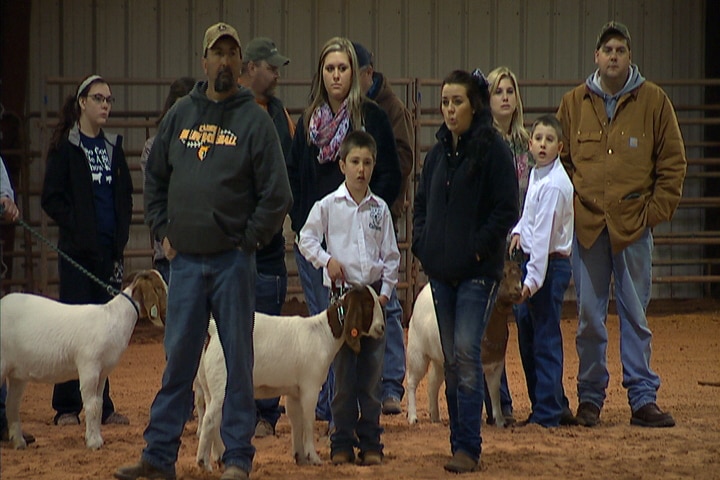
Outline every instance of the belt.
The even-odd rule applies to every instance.
[[[557,252],[553,252],[549,254],[548,259],[550,260],[563,259],[567,259],[571,258],[567,255]],[[523,253],[523,258],[526,262],[530,260],[530,255],[528,254]]]

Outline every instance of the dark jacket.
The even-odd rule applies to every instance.
[[[462,135],[458,142],[456,155],[452,150],[452,134],[443,123],[436,135],[438,142],[426,156],[414,203],[412,251],[421,262],[427,275],[438,280],[452,283],[482,276],[500,280],[502,276],[506,235],[517,220],[518,188],[511,154],[507,145],[488,123],[482,128],[476,120],[471,127],[469,135]]]
[[[239,247],[250,253],[268,243],[279,230],[292,201],[278,136],[268,115],[255,101],[251,92],[243,88],[227,99],[215,103],[206,96],[207,82],[199,82],[189,95],[178,100],[168,112],[161,123],[146,167],[145,202],[146,221],[158,240],[167,237],[178,252],[200,254],[218,253]]]
[[[408,180],[414,164],[415,133],[413,127],[412,115],[394,92],[391,86],[380,72],[373,72],[373,85],[368,92],[368,96],[378,104],[387,114],[393,130],[402,174],[400,191],[398,196],[393,204],[389,204],[395,225],[405,210],[405,200],[408,184]]]
[[[79,127],[74,126],[58,146],[49,150],[41,200],[42,209],[58,224],[59,230],[58,247],[73,258],[82,258],[97,259],[100,253],[91,173],[87,158],[80,145]],[[116,224],[115,223],[114,259],[120,259],[128,241],[132,212],[132,182],[122,146],[122,136],[101,131],[111,163],[113,175],[113,188]]]
[[[317,146],[308,142],[302,116],[298,124],[287,166],[294,202],[290,215],[292,223],[292,230],[299,234],[314,203],[335,190],[345,180],[337,162],[319,163],[317,159],[319,151]],[[362,112],[364,130],[373,137],[377,144],[377,159],[370,183],[371,190],[385,201],[388,205],[392,205],[400,191],[401,175],[393,131],[386,113],[374,102],[368,100],[363,103]],[[357,129],[357,126],[351,125],[351,129]]]
[[[287,270],[285,262],[285,239],[281,228],[272,238],[268,244],[256,252],[256,267],[259,274],[282,276],[287,275]],[[268,98],[267,110],[272,120],[279,137],[284,159],[288,158],[292,143],[292,137],[289,123],[291,121],[281,100],[276,97],[272,96]]]
[[[268,98],[267,111],[271,118],[278,134],[283,154],[286,159],[289,155],[293,138],[291,134],[289,123],[291,121],[281,100],[273,96]]]

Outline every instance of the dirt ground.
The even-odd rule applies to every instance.
[[[629,426],[630,413],[620,376],[617,317],[611,314],[609,360],[611,379],[601,424],[597,428],[569,427],[547,429],[537,426],[503,429],[483,426],[482,471],[462,478],[570,478],[679,479],[720,478],[720,301],[694,301],[653,302],[650,307],[650,325],[654,332],[653,367],[663,380],[658,404],[673,413],[678,425],[671,429],[648,429]],[[148,419],[149,407],[158,388],[163,368],[162,332],[145,322],[138,324],[131,343],[111,377],[113,397],[117,410],[129,416],[131,426],[103,426],[104,447],[96,452],[84,448],[84,426],[62,427],[52,426],[51,385],[29,384],[21,409],[24,430],[35,435],[38,440],[24,451],[15,451],[5,442],[0,451],[0,478],[5,479],[109,479],[117,466],[138,460],[143,444],[142,433]],[[457,478],[441,468],[449,458],[447,412],[442,395],[441,406],[442,423],[430,424],[424,380],[418,394],[420,423],[409,427],[405,415],[383,416],[385,453],[385,464],[375,467],[331,466],[327,439],[321,436],[325,424],[316,422],[316,446],[325,464],[319,467],[296,467],[290,455],[290,425],[285,415],[280,419],[276,437],[255,440],[257,450],[251,479],[333,479],[338,478],[415,479]],[[524,419],[529,413],[529,404],[517,348],[516,331],[512,325],[507,367],[517,419]],[[195,420],[186,427],[177,468],[179,480],[208,480],[220,477],[217,469],[212,473],[203,472],[194,462],[197,443]],[[562,322],[565,353],[565,387],[574,410],[577,406],[575,380],[577,361],[574,345],[575,316],[572,305],[568,305]]]

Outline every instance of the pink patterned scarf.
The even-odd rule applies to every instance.
[[[330,106],[326,103],[316,109],[312,115],[309,124],[309,131],[311,142],[319,147],[320,151],[317,158],[320,164],[337,161],[339,149],[349,129],[349,115],[347,109],[347,99],[345,99],[334,116]]]

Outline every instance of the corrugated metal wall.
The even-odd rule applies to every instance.
[[[703,77],[705,0],[208,0],[33,0],[32,5],[28,110],[34,112],[58,109],[64,96],[72,92],[72,86],[46,88],[45,78],[55,76],[81,77],[94,72],[106,77],[167,78],[189,75],[201,78],[202,37],[207,26],[221,19],[237,27],[244,44],[256,35],[272,36],[281,51],[293,60],[281,73],[287,79],[311,79],[321,45],[331,36],[342,35],[360,42],[375,53],[375,68],[391,78],[441,78],[452,69],[481,67],[486,72],[499,65],[508,65],[522,79],[582,79],[594,69],[593,54],[599,26],[612,18],[624,22],[633,34],[632,57],[647,78],[657,80]],[[113,93],[119,99],[113,110],[159,110],[167,90],[164,86],[114,86]],[[521,90],[526,107],[557,105],[566,87],[528,87]],[[308,86],[283,86],[278,94],[290,108],[305,106]],[[666,89],[675,103],[699,103],[702,99],[702,88],[674,87]],[[699,285],[655,286],[660,296],[697,296],[701,291]],[[126,150],[139,153],[148,132],[144,129],[117,129],[126,136]],[[702,226],[702,212],[684,210],[674,224]],[[436,86],[419,92],[424,106],[434,106],[439,100]],[[147,232],[137,225],[131,241],[142,249],[148,245]],[[33,149],[43,148],[38,128],[30,128]],[[683,128],[687,139],[701,136],[700,126]],[[424,143],[432,140],[432,128],[422,134]],[[42,183],[38,174],[32,180],[36,189]],[[134,259],[128,269],[144,266]],[[40,161],[36,159],[32,168],[38,173]],[[700,156],[702,151],[688,152],[689,156]],[[683,254],[678,246],[670,254]]]

